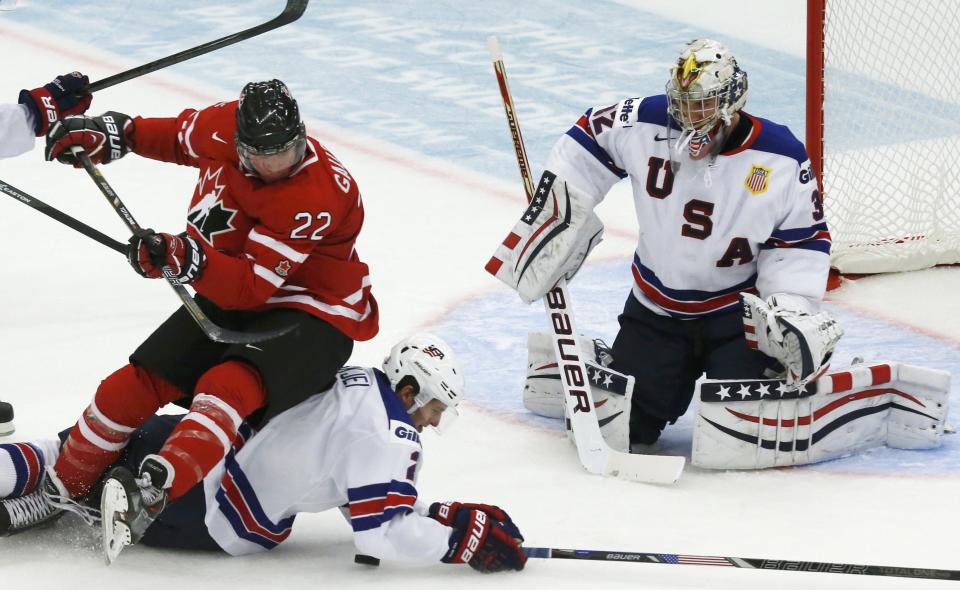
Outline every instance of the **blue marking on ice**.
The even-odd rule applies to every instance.
[[[531,163],[538,171],[552,145],[588,107],[611,104],[627,97],[662,93],[672,60],[683,44],[696,36],[717,34],[607,1],[568,6],[544,0],[471,2],[357,2],[353,0],[313,1],[299,22],[169,68],[173,72],[228,90],[230,99],[251,79],[278,77],[289,83],[306,117],[375,136],[434,157],[449,159],[469,168],[515,180],[516,165],[496,82],[486,47],[486,38],[494,33],[500,40]],[[144,63],[252,26],[280,12],[280,0],[198,3],[193,0],[131,0],[102,3],[92,12],[86,3],[53,0],[32,3],[3,17],[71,38],[81,35],[90,44]],[[751,75],[750,111],[791,127],[799,137],[803,132],[803,60],[727,36],[725,40]],[[109,88],[95,99],[94,110],[109,108]]]
[[[546,331],[548,326],[541,302],[525,306],[514,293],[504,290],[474,300],[451,313],[437,329],[461,355],[462,362],[468,368],[468,399],[475,404],[526,423],[562,432],[562,421],[538,416],[524,409],[521,399],[526,367],[526,336],[529,331]],[[856,355],[866,362],[888,360],[945,370],[955,374],[960,370],[960,346],[832,304],[825,307],[838,318],[846,332],[836,352],[833,368],[847,367]],[[587,265],[570,286],[578,331],[592,337],[600,337],[611,344],[618,329],[617,318],[629,291],[632,280],[627,259],[622,262]],[[960,435],[945,435],[941,448],[927,451],[912,451],[878,448],[850,457],[801,468],[841,472],[874,473],[906,473],[918,475],[954,475],[960,472]],[[665,430],[661,442],[664,451],[689,455],[692,436],[692,406],[691,411]],[[951,391],[950,415],[957,417],[960,405],[955,383]]]

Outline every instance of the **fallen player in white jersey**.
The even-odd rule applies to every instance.
[[[106,474],[102,497],[104,550],[109,563],[126,545],[140,541],[145,545],[193,549],[219,549],[236,556],[272,549],[288,538],[298,513],[342,508],[352,527],[357,552],[381,559],[426,563],[467,563],[480,572],[523,569],[526,559],[519,543],[524,539],[507,513],[496,506],[460,502],[423,504],[415,486],[423,456],[419,433],[424,426],[448,426],[464,393],[463,373],[449,346],[435,335],[419,334],[397,343],[383,363],[383,372],[374,368],[344,367],[331,387],[273,418],[258,432],[244,422],[230,452],[198,485],[167,507],[149,506],[154,491],[148,482],[133,479],[144,456],[156,452],[176,423],[191,416],[155,416],[135,433],[121,461]],[[41,484],[45,467],[54,464],[59,450],[59,440],[0,445],[0,508],[0,535],[17,533],[59,517],[63,512],[46,500]]]

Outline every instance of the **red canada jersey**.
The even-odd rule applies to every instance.
[[[224,309],[255,311],[278,307],[296,308],[322,318],[356,341],[374,338],[378,329],[378,308],[371,291],[368,267],[355,252],[355,242],[363,224],[364,212],[360,193],[352,176],[333,154],[312,137],[308,137],[304,159],[289,177],[269,184],[241,168],[235,145],[237,101],[216,104],[202,110],[186,109],[176,118],[136,118],[133,138],[136,153],[149,158],[199,168],[199,177],[187,214],[187,231],[202,245],[208,261],[200,277],[191,284],[197,292]]]

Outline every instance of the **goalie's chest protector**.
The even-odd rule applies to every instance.
[[[670,146],[676,145],[678,131],[672,130],[673,139],[668,140],[666,97],[656,96],[643,99],[627,99],[610,108],[591,111],[570,130],[554,156],[561,173],[571,174],[573,182],[604,192],[620,178],[630,177],[639,227],[639,240],[633,261],[634,293],[644,303],[676,317],[694,317],[726,311],[737,305],[736,293],[753,289],[757,282],[758,259],[762,251],[775,247],[776,232],[787,221],[796,199],[804,200],[808,209],[819,202],[811,203],[810,175],[805,150],[786,127],[742,113],[753,124],[750,134],[742,145],[719,155],[712,164],[683,157],[679,166],[671,162]],[[593,157],[584,157],[584,149]],[[813,217],[805,225],[814,225]]]

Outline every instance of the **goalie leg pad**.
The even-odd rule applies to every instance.
[[[692,463],[701,467],[717,469],[753,469],[814,463],[845,456],[885,444],[893,448],[926,449],[938,447],[946,420],[950,375],[943,371],[890,362],[862,365],[828,374],[798,390],[779,380],[702,380],[697,387],[699,402],[694,434]]]
[[[574,277],[589,253],[602,240],[603,224],[592,210],[596,203],[589,195],[548,171],[544,171],[532,202],[485,267],[487,271],[516,291],[525,302],[530,303],[541,298],[563,277],[569,281]]]
[[[632,395],[634,387],[634,378],[603,366],[597,359],[606,352],[606,347],[598,345],[596,341],[580,335],[577,342],[585,361],[597,418],[602,435],[609,446],[618,451],[627,452],[629,445],[629,431]],[[543,332],[533,332],[528,335],[528,372],[523,394],[524,407],[536,414],[552,418],[565,418],[564,396],[559,369],[554,353],[551,334]]]

